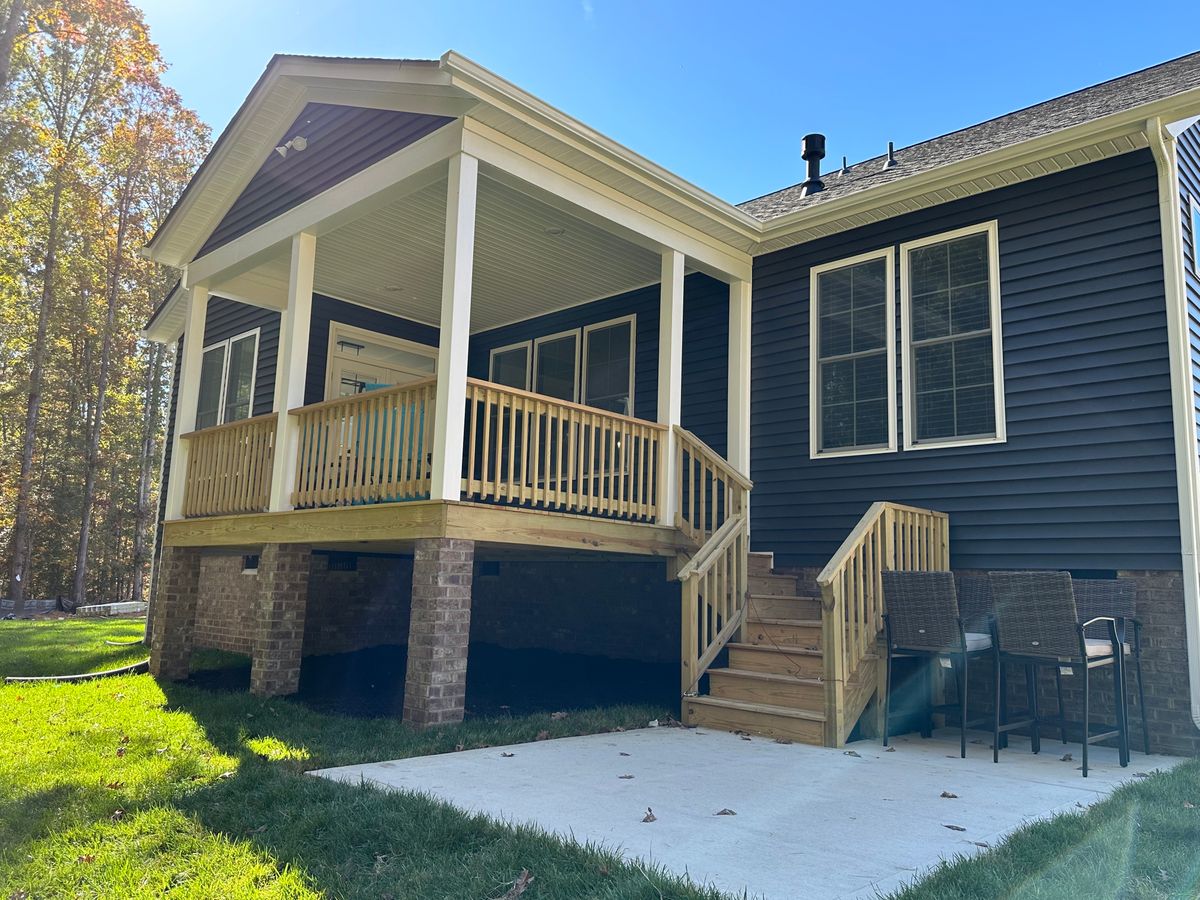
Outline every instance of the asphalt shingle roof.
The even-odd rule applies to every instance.
[[[1061,130],[1200,86],[1200,51],[1188,55],[895,151],[896,166],[885,168],[886,154],[850,166],[843,174],[836,169],[822,175],[824,191],[802,198],[800,183],[738,205],[741,209],[765,222],[801,209],[814,207],[833,200]]]

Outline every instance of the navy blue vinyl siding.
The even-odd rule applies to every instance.
[[[970,568],[1179,569],[1180,563],[1165,307],[1155,164],[1149,151],[1141,151],[891,219],[760,257],[754,271],[752,446],[752,533],[755,547],[775,551],[778,565],[823,566],[872,501],[890,499],[949,512],[953,565]],[[992,219],[998,220],[1007,443],[809,460],[809,267]]]
[[[728,286],[700,273],[686,277],[684,296],[684,337],[681,412],[681,423],[720,453],[725,453],[727,380]],[[472,377],[488,379],[491,349],[633,314],[637,316],[634,376],[634,416],[653,421],[657,416],[658,342],[660,286],[654,285],[473,335],[467,368]]]
[[[429,134],[451,121],[449,117],[309,102],[283,136],[284,143],[299,135],[309,141],[305,151],[289,151],[285,157],[272,150],[263,163],[197,254],[201,256],[264,223]]]
[[[1193,410],[1196,427],[1197,449],[1200,454],[1200,261],[1197,257],[1197,244],[1200,238],[1194,231],[1193,209],[1200,206],[1200,123],[1193,125],[1177,137],[1185,286],[1188,314]]]
[[[309,349],[305,388],[305,404],[311,404],[324,400],[328,365],[328,349],[330,322],[336,322],[436,347],[439,339],[439,332],[437,328],[355,304],[338,300],[314,293],[310,332]]]

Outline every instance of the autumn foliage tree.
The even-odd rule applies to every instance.
[[[141,599],[146,575],[156,469],[151,461],[159,456],[168,362],[162,349],[138,338],[139,329],[171,285],[171,275],[138,255],[205,152],[209,131],[161,80],[164,65],[137,9],[124,0],[66,0],[26,5],[25,23],[12,42],[7,88],[0,99],[0,413],[0,536],[9,596],[20,610],[25,596],[62,596],[77,605],[89,599]],[[16,0],[0,20],[7,23]]]

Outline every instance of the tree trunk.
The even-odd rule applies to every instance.
[[[0,31],[0,100],[4,97],[11,74],[11,70],[14,45],[17,34],[22,31],[25,25],[26,0],[12,0],[3,27]]]
[[[82,502],[80,532],[78,541],[72,593],[72,600],[77,608],[86,603],[86,581],[91,522],[96,490],[96,474],[99,462],[99,448],[109,375],[116,310],[119,298],[120,276],[127,230],[131,176],[127,173],[126,182],[122,189],[118,217],[118,225],[107,288],[107,309],[99,365],[95,403],[87,437],[84,490]]]
[[[9,595],[14,604],[14,614],[19,615],[23,610],[27,564],[30,554],[30,524],[29,519],[36,435],[42,398],[48,327],[54,299],[54,279],[57,262],[57,247],[63,187],[63,174],[60,169],[55,175],[44,262],[42,293],[37,332],[31,355],[30,384],[24,429],[11,549],[11,563]]]
[[[162,366],[166,348],[164,344],[154,344],[148,370],[141,445],[141,454],[132,556],[132,601],[139,602],[143,600],[145,566],[148,555],[147,535],[151,520],[150,492],[155,443],[160,417]]]

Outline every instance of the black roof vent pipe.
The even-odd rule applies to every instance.
[[[822,134],[808,134],[802,138],[802,158],[807,162],[807,175],[806,180],[801,186],[801,196],[805,197],[818,193],[824,189],[824,185],[820,177],[820,164],[826,153],[826,137]]]

